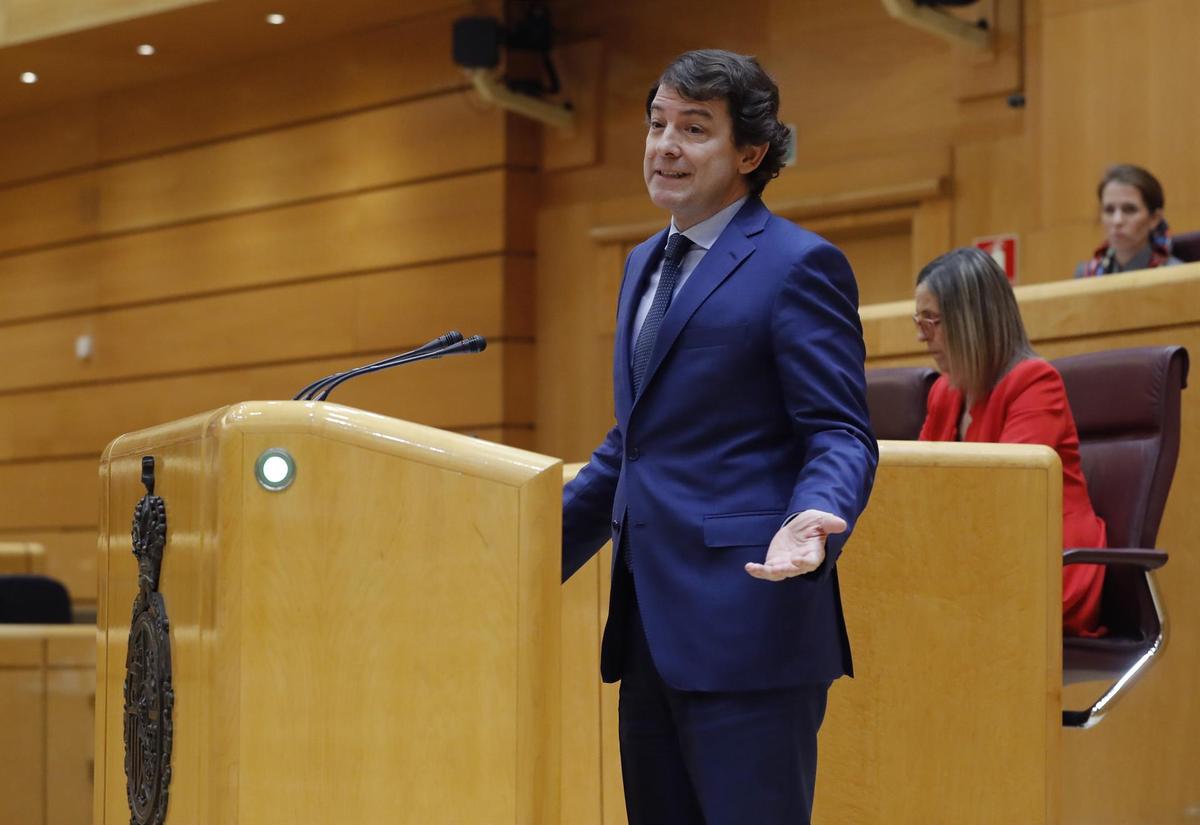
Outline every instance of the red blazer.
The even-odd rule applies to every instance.
[[[1002,378],[987,397],[973,406],[965,441],[1040,444],[1052,447],[1059,455],[1063,470],[1063,547],[1106,547],[1106,525],[1093,511],[1080,465],[1078,436],[1061,377],[1050,364],[1040,359],[1030,358],[1019,363]],[[1103,565],[1071,565],[1063,568],[1063,625],[1065,634],[1095,636],[1105,632],[1099,626],[1099,611],[1104,572]],[[919,439],[931,441],[957,441],[964,394],[951,386],[944,375],[935,382],[928,397],[927,414]]]

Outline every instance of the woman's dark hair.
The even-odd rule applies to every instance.
[[[1135,187],[1140,193],[1147,210],[1152,213],[1165,207],[1165,201],[1162,186],[1152,173],[1141,167],[1129,164],[1118,164],[1108,168],[1103,175],[1097,188],[1097,198],[1102,201],[1104,187],[1112,182],[1125,184]]]
[[[1035,355],[1026,333],[1014,293],[1004,273],[990,255],[977,248],[962,247],[943,254],[926,265],[918,275],[917,286],[924,285],[938,300],[951,381],[975,401],[986,397],[1000,379],[1017,361]]]
[[[726,100],[732,121],[734,143],[738,148],[768,144],[768,149],[757,168],[745,176],[752,195],[760,195],[768,182],[778,175],[784,163],[791,130],[778,120],[779,92],[776,84],[753,57],[722,50],[708,49],[687,52],[675,58],[649,90],[646,103],[646,115],[650,115],[653,101],[660,87],[668,87],[683,97],[699,101]]]

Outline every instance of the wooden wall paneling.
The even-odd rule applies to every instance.
[[[415,346],[457,325],[496,338],[530,336],[533,319],[515,316],[510,327],[505,317],[505,260],[497,255],[452,263],[242,291],[56,319],[0,326],[0,350],[24,353],[0,379],[0,389],[44,387],[251,365]],[[95,355],[81,361],[74,353],[75,337],[85,333],[93,336]]]
[[[586,234],[593,224],[593,209],[585,205],[542,212],[538,215],[537,297],[538,331],[537,372],[538,376],[537,411],[539,451],[577,461],[586,459],[611,424],[611,395],[605,405],[593,393],[611,393],[611,359],[611,349],[604,353],[600,339],[605,324],[611,327],[615,308],[615,287],[610,295],[598,285],[616,277],[619,281],[623,260],[619,248],[593,245]],[[592,419],[598,406],[608,414],[608,420],[601,430]]]
[[[415,181],[499,166],[504,162],[504,116],[472,105],[463,93],[454,92],[194,147],[53,178],[0,191],[0,251],[33,247],[104,234],[119,233]]]
[[[450,60],[450,30],[453,19],[467,11],[467,4],[426,16],[246,60],[95,97],[57,103],[51,108],[0,119],[0,183],[31,179],[88,166],[98,161],[116,161],[295,123],[465,87],[461,72]]]
[[[1057,225],[1090,220],[1096,213],[1095,186],[1105,166],[1117,162],[1132,162],[1148,167],[1163,183],[1167,195],[1168,219],[1172,204],[1194,204],[1200,199],[1200,161],[1192,148],[1192,137],[1200,126],[1195,107],[1178,105],[1194,96],[1194,79],[1200,75],[1200,57],[1193,45],[1200,36],[1200,18],[1187,0],[1139,0],[1132,2],[1076,6],[1073,14],[1048,3],[1044,12],[1042,49],[1044,112],[1040,127],[1043,158],[1048,170],[1041,189],[1045,228],[1052,232]],[[1052,271],[1070,274],[1071,266],[1091,249],[1072,248],[1047,257]],[[1140,56],[1135,69],[1128,70],[1112,59],[1114,54]]]
[[[100,156],[106,160],[117,160],[343,112],[467,86],[460,69],[451,62],[451,21],[466,12],[467,4],[447,11],[298,48],[107,96],[99,116]]]
[[[944,136],[957,125],[959,116],[954,94],[954,47],[889,17],[878,0],[852,0],[838,3],[772,3],[767,65],[780,82],[784,120],[800,123],[797,147],[799,158],[819,162],[926,149],[932,141]]]
[[[505,172],[494,171],[440,180],[102,240],[0,259],[0,321],[106,307],[360,271],[389,268],[504,251]]]
[[[34,248],[38,246],[63,240],[88,237],[96,234],[99,228],[97,173],[90,170],[65,177],[56,177],[34,183],[0,189],[0,254],[14,250]]]
[[[938,255],[950,250],[954,246],[953,201],[949,198],[938,198],[924,201],[919,205],[913,218],[911,252],[909,276],[905,289],[900,291],[905,298],[910,294],[920,268]],[[898,293],[891,298],[902,297]]]
[[[403,348],[399,346],[386,350],[366,351],[355,355],[262,366],[96,384],[8,395],[0,406],[0,461],[91,455],[98,456],[108,442],[116,436],[242,400],[290,399],[298,390],[317,378],[382,358]],[[532,372],[533,346],[528,342],[505,343],[494,341],[484,353],[413,364],[355,378],[338,387],[330,399],[345,404],[438,427],[457,428],[509,424],[532,425],[534,401],[530,387],[516,383]],[[415,339],[403,345],[421,343]]]
[[[93,98],[61,104],[55,107],[0,119],[0,184],[48,176],[66,169],[77,169],[91,165],[98,159],[97,101]]]
[[[992,140],[957,144],[954,151],[953,242],[955,246],[967,245],[976,237],[1009,233],[1021,236],[1022,252],[1029,241],[1027,232],[1035,226],[1029,217],[1038,195],[1029,164],[1030,146],[1025,136],[1012,136]],[[1022,265],[1021,280],[1025,282],[1039,273]]]
[[[540,168],[546,172],[563,170],[596,164],[601,161],[603,86],[605,45],[602,38],[593,38],[559,47],[556,51],[555,60],[566,98],[571,104],[575,117],[574,126],[568,130],[548,129],[543,130],[543,140]]]
[[[9,535],[0,532],[0,542],[18,539],[36,543],[45,548],[36,570],[31,570],[57,579],[67,587],[74,605],[87,607],[94,606],[96,598],[96,533],[93,527],[65,530],[21,532]]]
[[[992,36],[992,47],[984,52],[963,48],[956,49],[955,93],[958,100],[1008,94],[1021,90],[1023,77],[1022,0],[990,0],[969,10],[970,17],[987,19]]]
[[[851,264],[858,284],[860,304],[895,299],[912,289],[910,285],[914,278],[911,267],[913,239],[909,226],[905,225],[900,230],[865,232],[852,230],[826,233],[825,237],[841,249]]]
[[[0,508],[0,530],[6,534],[29,533],[56,528],[93,528],[96,523],[95,490],[96,476],[96,457],[78,459],[0,463],[0,489],[3,493],[4,506]]]

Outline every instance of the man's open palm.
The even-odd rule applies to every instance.
[[[781,527],[774,536],[769,546],[764,563],[749,563],[744,566],[749,575],[766,580],[777,581],[811,572],[819,567],[825,558],[825,544],[827,535],[844,532],[847,528],[845,520],[832,514],[816,510],[805,510]]]

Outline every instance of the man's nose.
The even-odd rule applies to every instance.
[[[672,128],[668,127],[663,132],[657,143],[656,149],[659,154],[673,157],[679,155],[679,143],[676,132]]]

